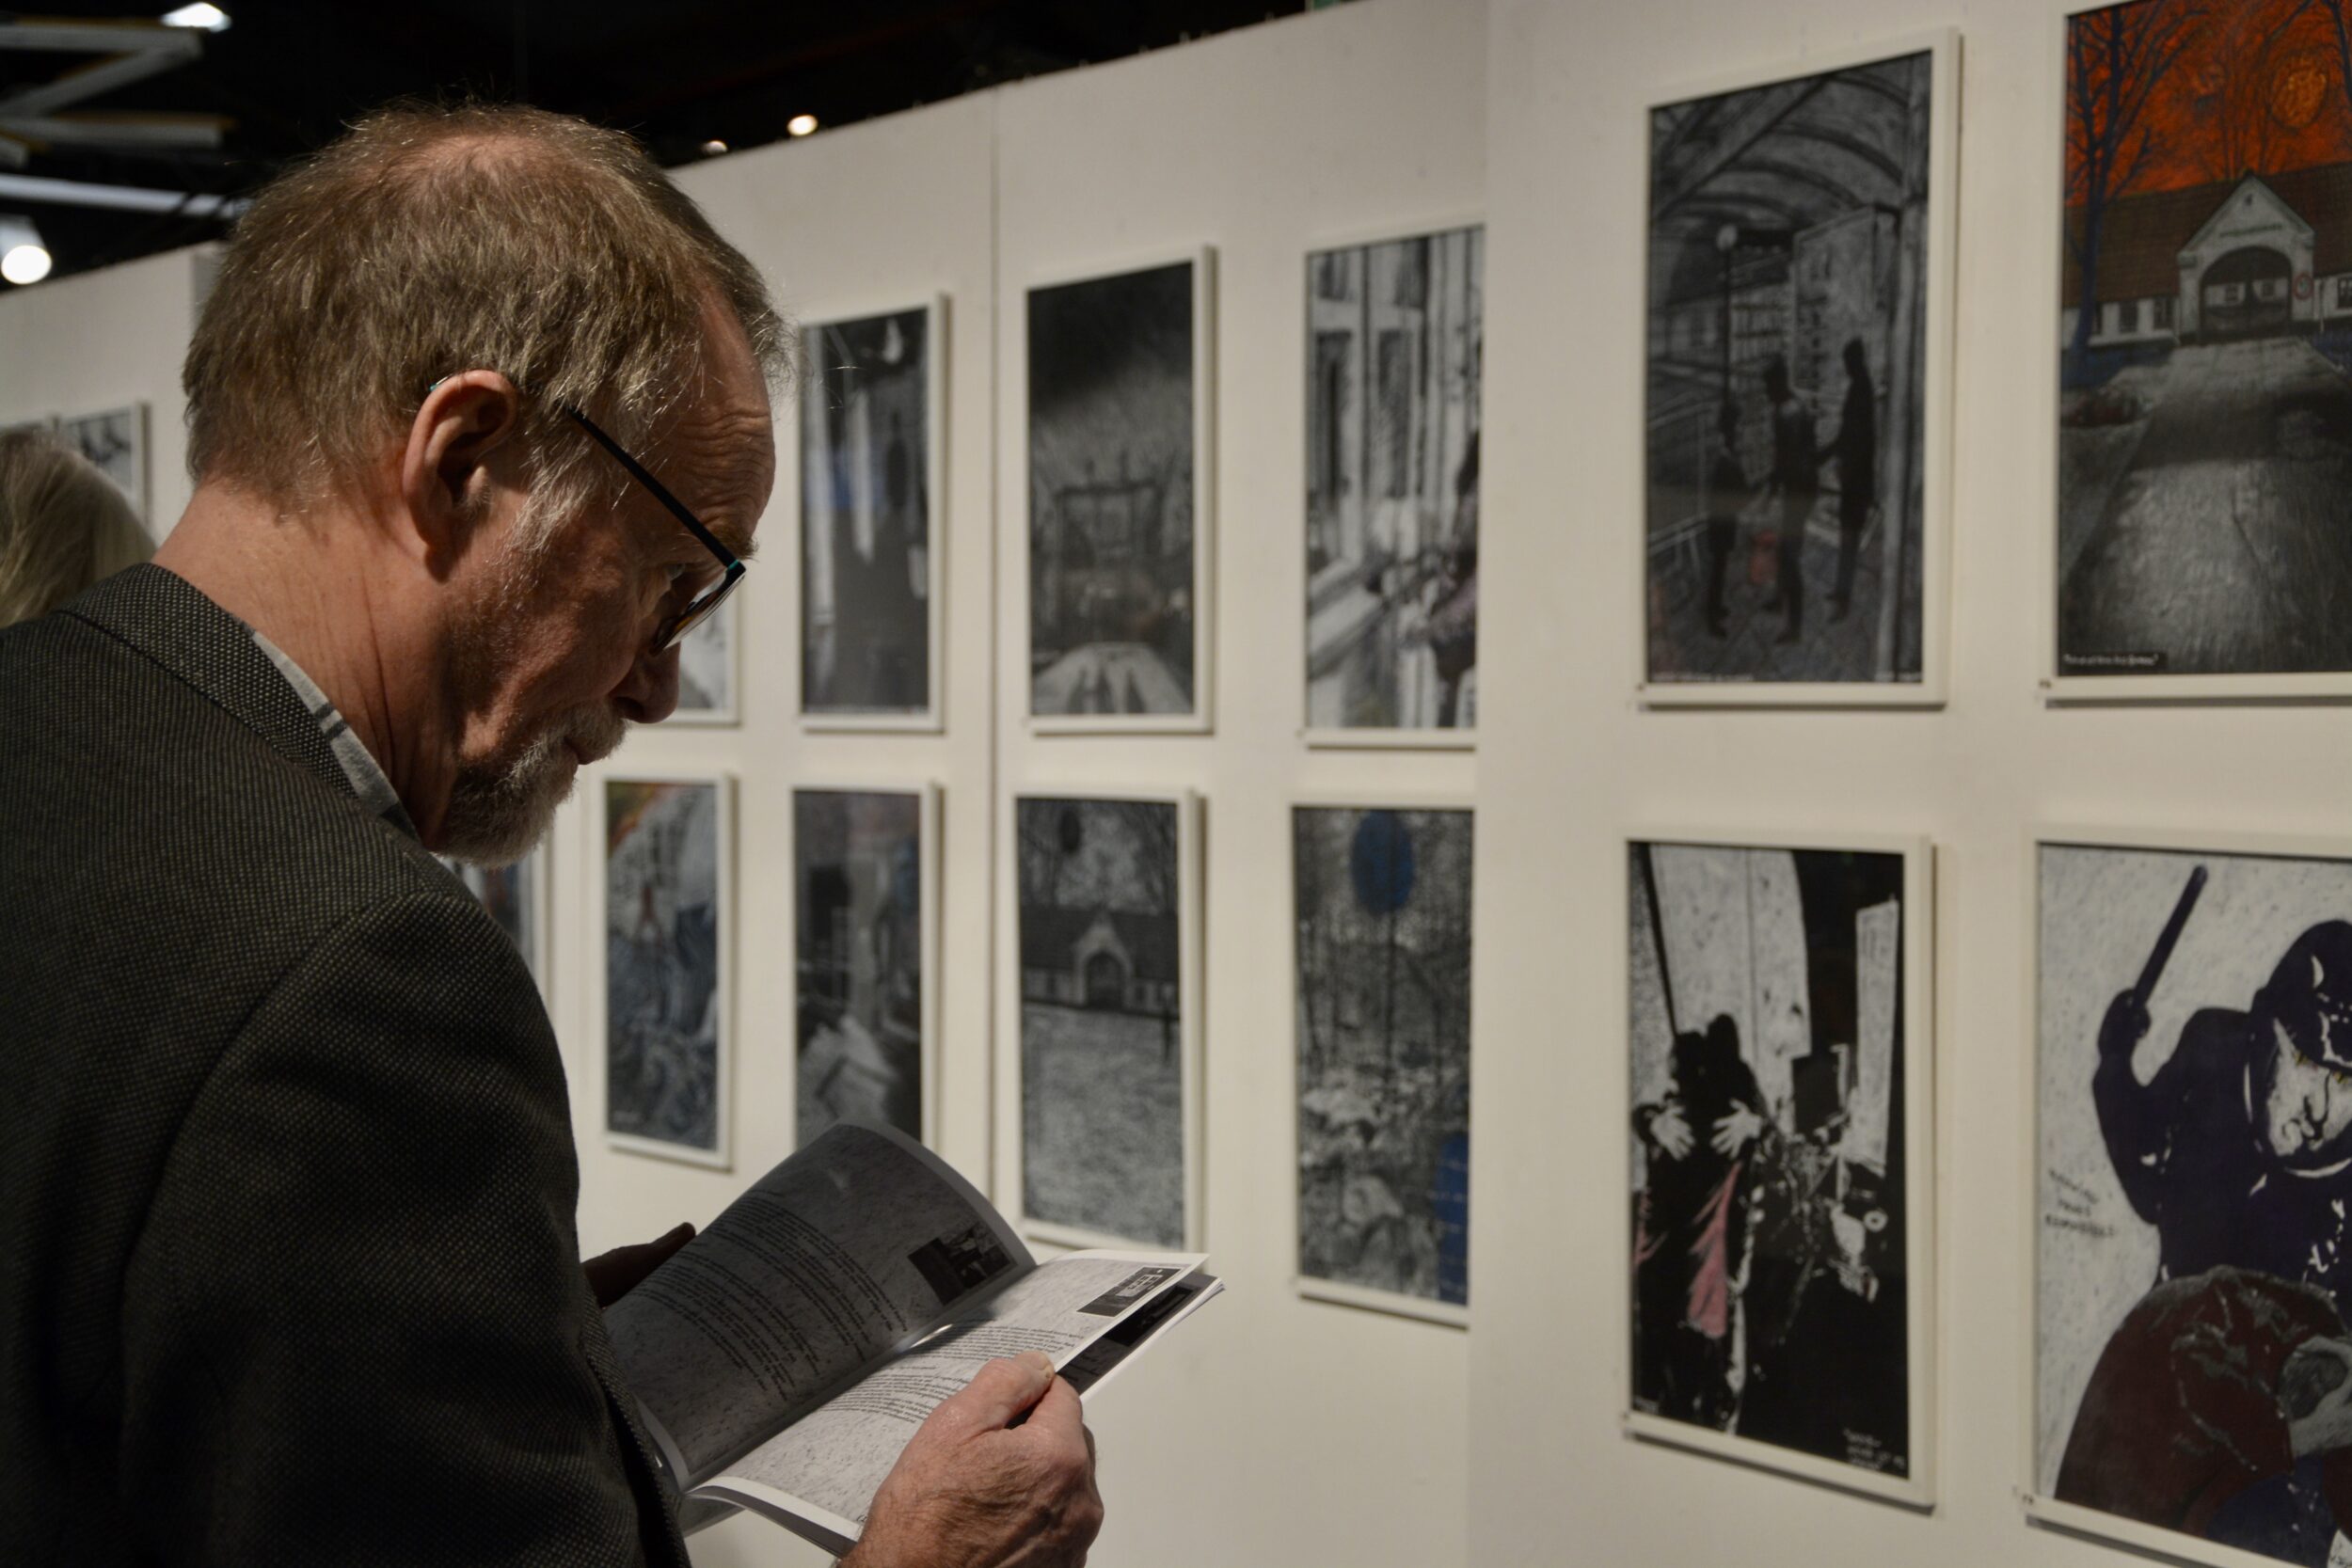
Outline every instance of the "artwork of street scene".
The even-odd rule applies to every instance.
[[[809,326],[803,335],[808,377],[801,392],[803,712],[813,715],[901,715],[925,713],[930,705],[932,557],[930,484],[930,311],[918,309]]]
[[[1647,673],[1651,682],[1916,682],[1921,678],[1927,302],[1928,270],[1931,55],[1921,53],[1662,106],[1651,111],[1648,294],[1646,572]]]
[[[839,1119],[888,1124],[919,1140],[923,1134],[923,1010],[922,935],[926,892],[922,875],[921,797],[914,793],[801,790],[794,792],[798,1051],[796,1117],[798,1143],[804,1146]]]
[[[59,440],[95,465],[121,490],[142,520],[147,516],[145,432],[145,404],[137,404],[84,416],[67,416],[54,426]]]
[[[1136,1242],[1177,1247],[1184,1243],[1183,1002],[1178,807],[1165,802],[1028,798],[1017,802],[1024,1211],[1028,1218]]]
[[[2344,1312],[2352,1262],[2352,860],[2042,844],[2039,852],[2036,1488],[2055,1500],[2309,1568],[2352,1561],[2352,1332]]]
[[[1303,1277],[1454,1306],[1467,1306],[1472,815],[1467,811],[1300,807],[1294,812],[1298,1022],[1299,1272]]]
[[[700,718],[717,721],[735,718],[731,646],[740,602],[733,596],[679,640],[679,690],[676,717],[690,721]]]
[[[2142,0],[2071,17],[2067,28],[2065,240],[2058,317],[2058,674],[2273,675],[2352,671],[2352,540],[2344,499],[2352,490],[2352,24],[2346,0],[2247,0],[2218,7],[2181,0]]]
[[[1896,854],[1656,844],[1631,847],[1630,1022],[1634,1173],[1633,1408],[1646,1414],[1894,1478],[1910,1474],[1904,1089],[1903,858]]]
[[[719,983],[722,946],[720,799],[715,784],[607,780],[606,912],[607,1129],[612,1132],[714,1154],[721,1148],[722,994]]]
[[[1483,351],[1482,227],[1313,253],[1307,258],[1307,722],[1311,729],[1470,729],[1475,718],[1479,439]]]
[[[520,860],[503,866],[480,866],[443,857],[442,863],[484,906],[510,940],[543,988],[548,977],[540,972],[540,922],[546,915],[534,904],[534,875],[542,849],[534,849]]]
[[[1184,716],[1196,711],[1194,265],[1190,262],[1030,291],[1027,309],[1031,714]]]

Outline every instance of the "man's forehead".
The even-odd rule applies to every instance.
[[[764,400],[756,406],[737,399],[729,406],[704,410],[701,418],[682,420],[664,452],[678,475],[672,486],[703,523],[737,555],[749,559],[756,550],[755,531],[772,486],[775,467],[774,431]]]

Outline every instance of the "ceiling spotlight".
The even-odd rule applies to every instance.
[[[701,143],[700,152],[706,156],[717,156],[729,151],[728,144],[723,139],[713,137]]]
[[[50,274],[54,261],[30,219],[19,216],[0,216],[0,277],[11,284],[27,285],[40,282]]]
[[[230,18],[218,6],[200,2],[185,5],[165,13],[159,20],[166,25],[216,32],[225,31],[230,24]]]
[[[813,114],[803,113],[793,116],[787,123],[786,129],[791,137],[804,137],[818,130],[818,120]]]

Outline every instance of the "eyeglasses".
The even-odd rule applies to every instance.
[[[723,569],[720,580],[691,602],[666,616],[657,626],[647,652],[658,656],[711,616],[736,587],[747,570],[744,562],[734,554],[643,466],[579,409],[567,404],[557,406],[671,513],[683,527],[713,556]]]

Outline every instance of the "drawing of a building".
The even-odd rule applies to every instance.
[[[1177,926],[1173,915],[1120,911],[1030,907],[1021,912],[1023,1001],[1166,1017],[1177,1012],[1179,953]]]
[[[2184,342],[2313,331],[2352,314],[2352,162],[2115,198],[2102,210],[2095,286],[2096,310],[2089,341],[2094,346]],[[2073,342],[2083,294],[2079,250],[2086,214],[2077,206],[2067,213],[2069,237],[2061,283],[2061,343]]]

